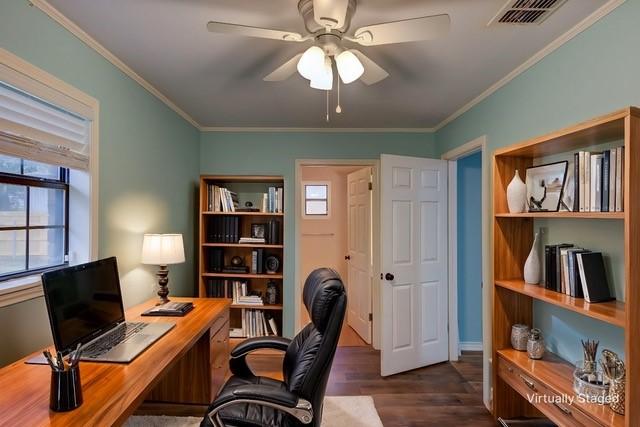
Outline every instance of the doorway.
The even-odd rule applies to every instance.
[[[338,346],[367,346],[374,343],[373,324],[374,303],[373,280],[373,222],[373,185],[376,164],[360,162],[356,164],[323,161],[319,162],[306,161],[297,167],[296,186],[297,223],[296,231],[298,258],[296,298],[298,302],[296,315],[298,329],[308,323],[309,318],[301,298],[304,281],[310,272],[319,267],[328,267],[337,271],[343,279],[348,295],[347,314]]]

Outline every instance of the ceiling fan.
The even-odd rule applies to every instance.
[[[445,14],[429,16],[365,26],[350,33],[349,28],[357,6],[357,0],[299,0],[298,10],[303,19],[308,34],[303,35],[293,32],[211,21],[207,25],[209,32],[278,40],[297,43],[313,41],[313,46],[295,56],[262,79],[268,81],[284,81],[297,72],[309,81],[312,88],[330,91],[333,86],[333,61],[343,83],[348,84],[359,79],[368,86],[374,84],[390,76],[385,70],[360,51],[345,46],[344,41],[366,46],[373,46],[435,39],[447,35],[450,25],[450,16]]]

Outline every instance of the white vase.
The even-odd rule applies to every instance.
[[[541,265],[538,250],[538,245],[539,233],[536,233],[535,235],[533,244],[529,255],[525,263],[524,268],[524,279],[525,283],[530,284],[539,284],[541,279]]]
[[[518,170],[516,170],[513,178],[507,188],[507,199],[509,211],[511,213],[520,213],[525,211],[526,205],[526,184],[520,179]]]

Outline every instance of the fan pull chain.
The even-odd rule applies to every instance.
[[[342,109],[340,103],[340,77],[338,77],[337,80],[337,102],[336,113],[340,114],[342,113]]]
[[[326,122],[328,122],[330,121],[329,110],[329,92],[331,92],[327,90],[326,93]]]

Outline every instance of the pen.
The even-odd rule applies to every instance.
[[[44,350],[43,353],[49,364],[51,368],[57,371],[59,370],[58,366],[56,365],[56,361],[55,363],[51,354],[48,350]]]
[[[57,353],[57,363],[60,370],[63,371],[65,370],[64,360],[61,352],[59,350]]]

